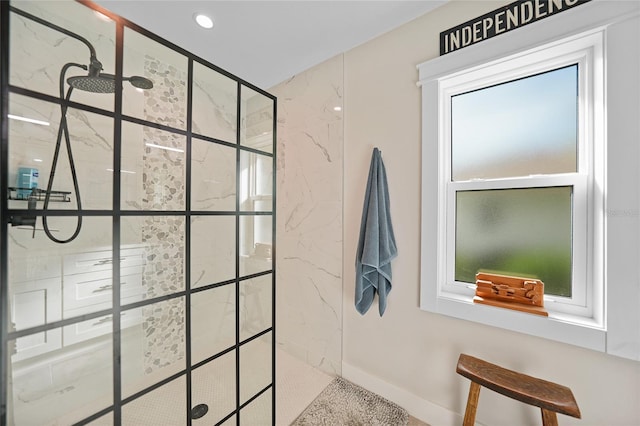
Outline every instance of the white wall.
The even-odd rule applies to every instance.
[[[344,108],[345,130],[344,152],[343,337],[343,375],[394,400],[433,425],[461,423],[461,418],[452,413],[463,413],[469,381],[454,373],[459,353],[467,353],[522,372],[566,385],[572,389],[582,412],[582,420],[561,416],[560,424],[599,425],[640,425],[640,363],[564,344],[421,311],[418,306],[420,275],[420,204],[421,158],[420,90],[416,86],[417,76],[416,65],[438,55],[438,36],[441,31],[505,5],[510,1],[453,1],[426,15],[344,54],[345,83]],[[399,255],[393,262],[393,287],[384,316],[380,318],[375,308],[362,317],[354,308],[355,258],[365,185],[373,146],[381,149],[387,170],[391,203],[391,212]],[[477,421],[494,425],[541,424],[538,410],[484,389],[480,399]],[[517,36],[517,31],[500,37]]]

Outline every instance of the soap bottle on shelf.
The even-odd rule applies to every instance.
[[[31,189],[38,187],[38,182],[39,172],[37,168],[21,166],[18,169],[16,185],[17,189],[16,192],[16,198],[25,200],[28,199],[31,193]]]

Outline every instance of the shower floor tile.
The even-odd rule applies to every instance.
[[[310,366],[285,352],[281,350],[277,350],[276,355],[276,426],[286,426],[290,425],[333,379],[335,378]]]

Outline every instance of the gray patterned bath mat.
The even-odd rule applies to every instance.
[[[407,411],[396,404],[377,395],[344,379],[338,377],[329,384],[300,415],[291,425],[294,426],[407,426],[409,417]]]

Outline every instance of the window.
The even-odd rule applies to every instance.
[[[598,350],[638,357],[640,316],[625,307],[630,294],[640,295],[634,285],[639,268],[628,266],[639,253],[638,226],[618,223],[609,205],[636,207],[638,183],[624,178],[626,173],[610,165],[613,158],[624,163],[628,170],[638,169],[638,150],[631,141],[637,131],[629,114],[639,111],[637,97],[622,96],[639,85],[625,68],[610,65],[627,63],[630,50],[621,47],[630,39],[636,21],[627,23],[622,12],[594,4],[584,6],[552,22],[539,22],[529,28],[518,29],[519,37],[498,37],[418,65],[422,92],[422,180],[421,279],[420,306],[424,310]],[[549,318],[473,303],[475,274],[479,271],[539,277],[545,284],[545,307],[549,312]],[[580,25],[574,25],[572,15],[580,15]],[[613,235],[626,241],[624,245],[615,242]]]
[[[440,190],[444,207],[438,219],[443,236],[439,252],[445,253],[442,291],[466,296],[474,292],[475,273],[486,272],[537,278],[545,283],[545,306],[548,311],[577,315],[576,320],[601,321],[602,315],[596,311],[594,289],[602,286],[587,259],[601,258],[592,242],[601,239],[594,224],[594,212],[602,195],[596,193],[594,182],[602,179],[603,166],[593,155],[604,140],[594,135],[602,116],[590,113],[589,107],[599,95],[595,75],[602,75],[595,68],[601,56],[601,35],[595,34],[543,49],[545,54],[531,53],[440,79],[440,93],[443,109],[441,125],[444,131],[438,143],[442,161]]]

